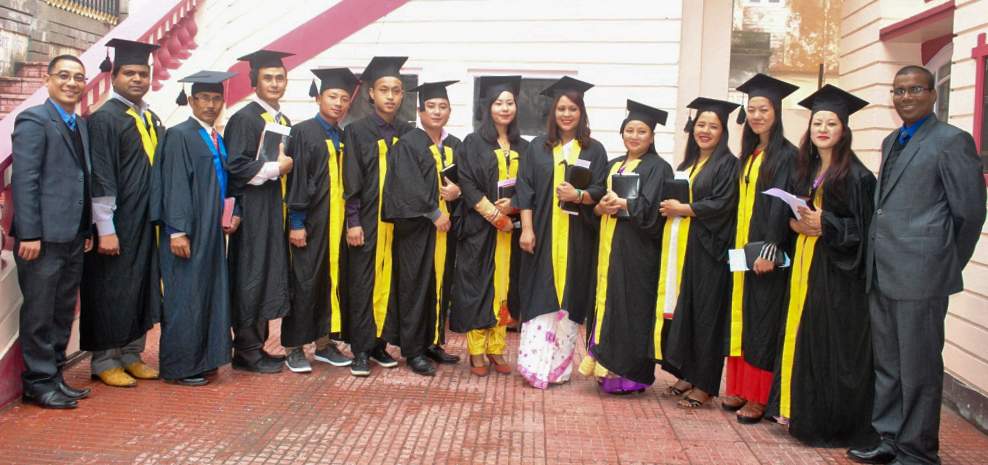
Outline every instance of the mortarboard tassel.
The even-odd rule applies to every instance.
[[[692,117],[692,114],[690,113],[685,127],[684,128],[684,132],[688,134],[692,133],[694,126],[694,121]]]
[[[187,95],[183,85],[183,87],[179,95],[176,99],[176,104],[180,106],[184,106],[188,105],[188,99]]]
[[[309,91],[309,96],[314,98],[318,96],[319,95],[318,88],[317,89],[316,81],[313,79],[310,86]]]
[[[739,111],[736,121],[738,125],[744,124],[746,121],[746,113],[744,107],[742,106]]]
[[[110,59],[108,51],[107,52],[105,59],[100,63],[99,68],[103,73],[110,72],[112,69],[112,63]]]

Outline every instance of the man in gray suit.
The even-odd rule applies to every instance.
[[[63,55],[51,60],[45,80],[50,98],[43,104],[26,109],[17,116],[12,137],[13,162],[12,189],[14,208],[13,228],[18,279],[23,298],[20,313],[19,337],[26,369],[22,376],[24,401],[48,408],[75,408],[78,400],[88,396],[90,389],[75,389],[65,383],[61,371],[74,316],[76,298],[82,274],[83,253],[91,248],[92,218],[91,212],[89,138],[85,120],[75,115],[74,111],[84,92],[86,78],[83,64],[75,56]]]
[[[944,322],[949,296],[963,290],[961,272],[973,254],[986,214],[986,192],[980,160],[971,134],[937,119],[932,110],[937,98],[933,75],[923,67],[907,66],[896,73],[891,93],[894,106],[904,125],[890,134],[883,143],[875,210],[869,233],[870,243],[866,253],[867,288],[869,293],[876,379],[873,425],[882,438],[877,446],[847,451],[850,459],[863,463],[939,464],[938,441],[943,375]]]

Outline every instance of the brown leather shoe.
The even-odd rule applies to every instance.
[[[145,364],[144,362],[139,361],[131,364],[125,367],[126,372],[137,379],[149,380],[159,379],[159,371]]]
[[[498,354],[488,354],[487,357],[490,361],[495,371],[499,374],[505,375],[511,373],[511,368],[504,359],[502,355]]]
[[[138,381],[126,373],[123,368],[116,367],[100,372],[97,376],[106,385],[114,387],[135,387]]]
[[[489,373],[488,368],[485,363],[483,355],[470,355],[470,372],[474,375],[480,377],[486,377]]]

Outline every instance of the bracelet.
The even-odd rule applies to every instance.
[[[576,189],[577,194],[577,198],[576,203],[582,203],[583,193],[583,191],[579,189]]]

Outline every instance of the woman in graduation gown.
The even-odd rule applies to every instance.
[[[651,354],[653,321],[655,317],[654,306],[659,267],[659,241],[664,221],[658,209],[664,184],[674,177],[671,166],[656,154],[653,143],[655,124],[665,124],[666,112],[629,100],[627,104],[629,116],[623,121],[620,130],[628,154],[609,163],[606,185],[608,191],[594,209],[594,213],[601,217],[596,286],[595,314],[587,332],[591,333],[587,356],[580,365],[581,374],[596,376],[602,391],[615,394],[642,391],[654,382],[655,363]],[[615,185],[615,178],[638,176],[637,196],[631,196]]]
[[[864,251],[869,223],[874,207],[875,178],[851,150],[852,134],[847,124],[849,115],[866,106],[867,102],[828,84],[799,104],[812,110],[811,117],[798,154],[790,192],[811,199],[813,208],[800,207],[801,220],[789,219],[790,228],[797,233],[784,329],[768,414],[789,424],[789,434],[813,446],[861,447],[877,439],[871,425],[874,374],[871,361],[872,352],[868,300],[864,284]]]
[[[666,390],[675,397],[690,391],[678,404],[683,407],[696,408],[719,393],[724,361],[723,354],[724,333],[728,315],[731,274],[727,265],[727,252],[733,240],[738,196],[738,160],[729,149],[728,116],[739,104],[700,97],[691,102],[688,108],[696,110],[696,120],[690,119],[686,128],[689,135],[684,159],[676,176],[689,181],[689,203],[684,203],[672,198],[662,201],[660,211],[667,219],[663,238],[661,279],[656,319],[656,334],[662,338],[655,345],[657,359],[662,360],[662,368],[677,377],[677,383]],[[669,232],[670,218],[680,218],[677,232]],[[668,294],[662,292],[664,285],[672,285]]]
[[[722,402],[723,408],[737,412],[738,421],[745,424],[756,423],[763,417],[769,394],[783,315],[786,303],[788,268],[776,267],[773,260],[790,250],[792,234],[787,224],[791,214],[788,206],[781,200],[761,193],[771,188],[786,189],[797,149],[784,138],[781,108],[782,99],[795,91],[798,87],[763,74],[758,74],[737,88],[748,95],[748,102],[739,115],[739,120],[747,120],[743,130],[739,177],[738,210],[733,248],[740,249],[753,242],[762,242],[753,270],[732,273],[732,282],[726,386],[726,397]]]
[[[520,288],[522,329],[518,360],[518,371],[535,388],[546,389],[550,384],[567,382],[570,376],[579,329],[594,305],[594,279],[599,221],[592,208],[604,194],[607,174],[607,155],[602,145],[591,137],[583,94],[593,85],[568,77],[564,77],[541,93],[554,99],[547,122],[547,135],[535,138],[522,158],[513,206],[521,210],[522,230],[519,243],[523,252],[520,262]],[[569,172],[581,165],[590,172],[590,183],[577,188],[567,181]],[[564,211],[560,202],[565,202],[570,211]]]
[[[512,273],[518,254],[512,217],[513,211],[505,188],[514,183],[518,171],[519,155],[525,151],[528,143],[520,137],[516,121],[517,111],[516,98],[520,93],[521,76],[482,76],[479,83],[482,106],[479,110],[481,121],[478,131],[467,136],[455,151],[455,155],[462,194],[460,206],[454,214],[454,223],[459,229],[457,248],[457,262],[450,315],[450,330],[466,334],[472,374],[483,377],[488,374],[487,359],[501,375],[512,371],[504,358],[506,327],[511,321],[508,307],[516,280]]]

